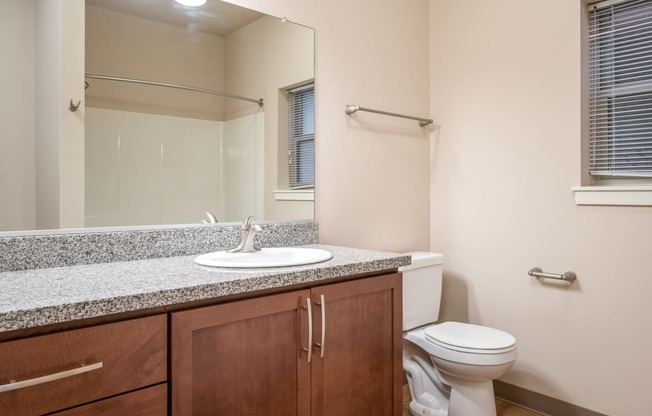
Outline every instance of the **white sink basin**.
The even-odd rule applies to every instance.
[[[228,268],[258,268],[281,267],[296,266],[316,263],[328,260],[332,258],[332,254],[328,251],[321,249],[309,248],[282,247],[278,248],[264,248],[260,251],[249,253],[229,253],[222,251],[204,254],[195,258],[195,263],[206,266]]]

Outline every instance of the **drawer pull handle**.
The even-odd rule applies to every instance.
[[[11,382],[8,384],[0,385],[0,393],[20,389],[45,383],[69,377],[89,372],[103,367],[103,362],[99,362],[94,364],[86,366],[82,365],[81,367],[53,374],[17,382]]]

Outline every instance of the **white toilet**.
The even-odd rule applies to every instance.
[[[406,373],[412,400],[409,407],[412,415],[453,416],[496,416],[493,386],[493,380],[505,374],[517,358],[515,338],[506,332],[484,326],[455,322],[433,323],[438,320],[441,296],[443,255],[435,253],[418,252],[410,253],[413,264],[399,268],[403,275],[403,366]]]

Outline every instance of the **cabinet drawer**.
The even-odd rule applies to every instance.
[[[138,416],[167,416],[167,385],[163,384],[142,390],[125,394],[69,410],[56,413],[51,416],[113,416],[117,415]]]
[[[0,343],[0,414],[23,415],[36,415],[63,409],[165,381],[167,372],[167,320],[165,314],[150,317],[51,334],[25,339]],[[32,380],[41,383],[23,387],[22,382]],[[7,391],[5,386],[10,386],[14,382],[22,387]],[[50,381],[46,376],[53,376]]]

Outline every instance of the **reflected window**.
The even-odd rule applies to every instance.
[[[314,83],[288,90],[288,155],[289,189],[305,189],[314,187],[314,117]]]

